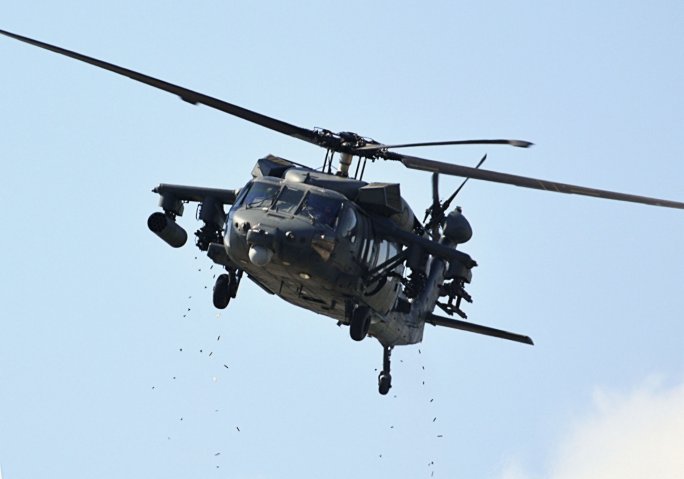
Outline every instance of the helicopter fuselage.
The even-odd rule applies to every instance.
[[[384,333],[388,315],[397,304],[401,291],[400,279],[403,272],[403,265],[395,266],[392,276],[381,282],[367,283],[367,272],[399,253],[401,245],[396,242],[379,237],[367,212],[340,192],[309,183],[323,177],[320,173],[298,169],[294,169],[282,178],[265,176],[256,178],[241,189],[226,218],[224,236],[224,243],[227,255],[235,266],[247,273],[248,277],[268,292],[298,306],[335,319],[344,324],[349,323],[350,309],[359,305],[368,306],[371,316],[370,333],[384,343],[395,343],[399,340],[394,333],[391,337]],[[418,338],[405,336],[401,343],[414,342]],[[332,177],[333,183],[344,183],[345,179]]]
[[[148,220],[148,227],[171,246],[180,247],[187,241],[187,233],[176,222],[187,202],[198,202],[197,219],[205,223],[196,233],[196,246],[227,271],[217,277],[213,292],[214,306],[223,310],[234,297],[244,274],[263,289],[299,307],[337,320],[339,325],[348,325],[351,338],[359,342],[367,336],[375,337],[385,348],[386,358],[393,346],[421,343],[425,323],[476,332],[526,342],[529,338],[434,315],[436,305],[449,314],[467,317],[460,308],[461,300],[472,301],[463,286],[471,281],[475,261],[456,247],[468,240],[473,232],[458,208],[439,220],[444,234],[438,241],[423,227],[401,195],[398,183],[371,183],[337,174],[322,172],[270,155],[257,161],[250,181],[238,190],[162,184],[152,190],[160,195],[161,212],[153,213]]]

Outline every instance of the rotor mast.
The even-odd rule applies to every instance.
[[[349,169],[352,163],[353,154],[347,152],[343,152],[340,157],[338,175],[344,177],[349,177]]]

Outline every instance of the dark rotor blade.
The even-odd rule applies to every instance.
[[[75,52],[6,31],[0,29],[0,34],[95,66],[127,77],[134,80],[177,95],[183,100],[194,105],[202,104],[270,129],[311,143],[318,144],[316,131],[299,127],[255,112],[186,88],[169,83],[165,81]]]
[[[503,145],[507,145],[524,148],[530,147],[534,144],[526,140],[504,139],[477,139],[475,140],[460,140],[442,141],[428,142],[410,143],[389,145],[379,144],[373,144],[364,146],[357,149],[357,151],[368,151],[392,149],[415,147],[435,146],[458,145],[486,145],[490,144]]]
[[[571,194],[630,202],[670,208],[684,209],[684,203],[675,201],[622,193],[579,186],[520,176],[488,170],[479,169],[390,152],[384,152],[381,157],[402,162],[407,168],[431,172],[437,172],[457,176],[524,187],[546,191]]]
[[[439,240],[440,236],[438,224],[444,217],[444,211],[441,204],[439,196],[439,172],[433,172],[432,177],[432,190],[433,202],[426,212],[426,220],[428,215],[432,216],[430,224],[435,219],[434,224],[430,225],[431,233],[433,240]]]
[[[441,326],[475,333],[499,338],[518,342],[531,345],[534,345],[533,340],[528,336],[510,332],[476,324],[450,318],[441,317],[430,313],[426,317],[425,322],[436,326]]]
[[[430,215],[434,216],[439,214],[441,203],[439,197],[439,173],[433,172],[431,180],[432,190],[432,204],[427,208],[425,212],[424,223]]]
[[[433,201],[432,208],[439,208],[440,204],[439,193],[439,172],[433,172],[432,177],[432,195]]]
[[[466,177],[461,184],[450,197],[446,200],[442,206],[444,210],[448,209],[450,205],[453,200],[463,188],[470,178],[471,177]],[[478,163],[475,167],[475,169],[479,169],[484,162],[485,162],[487,158],[487,154],[485,154]]]

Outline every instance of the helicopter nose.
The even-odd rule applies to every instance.
[[[271,261],[273,254],[272,250],[263,246],[257,245],[252,245],[249,249],[248,255],[250,260],[254,265],[262,267],[266,265]]]

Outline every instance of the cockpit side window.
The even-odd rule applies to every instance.
[[[334,228],[335,221],[342,204],[341,200],[324,196],[310,192],[307,196],[300,211],[300,214],[317,222]]]
[[[284,187],[281,193],[278,197],[272,209],[277,212],[287,214],[294,214],[298,207],[304,194],[303,191],[292,189],[293,188]]]
[[[349,238],[355,238],[357,227],[358,219],[353,207],[348,204],[345,204],[339,216],[337,231],[344,237]]]
[[[245,198],[244,204],[246,208],[257,208],[268,209],[271,205],[280,188],[279,185],[275,185],[266,183],[259,183],[257,182],[252,185]]]
[[[235,201],[232,207],[238,207],[241,205],[250,189],[251,188],[253,183],[249,181],[249,183],[239,190]]]

